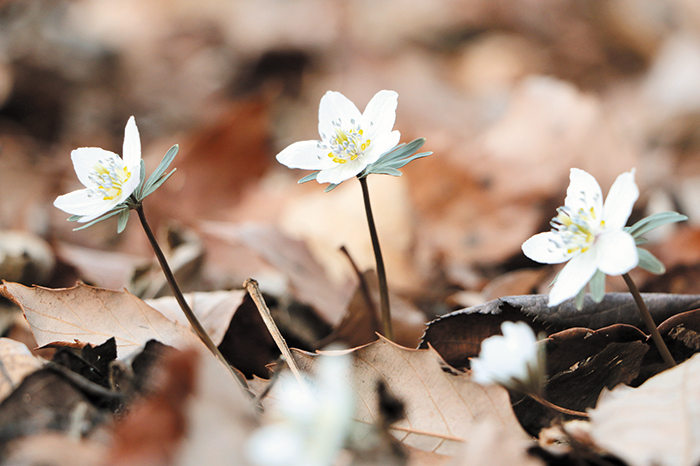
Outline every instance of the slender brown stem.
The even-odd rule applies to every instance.
[[[302,387],[306,386],[303,377],[293,356],[283,336],[279,330],[265,302],[256,280],[249,278],[242,284],[253,300],[268,330],[294,376]]]
[[[584,418],[588,419],[589,417],[587,413],[573,410],[567,408],[561,407],[552,403],[538,395],[531,393],[527,393],[530,397],[539,403],[557,412],[565,414]]]
[[[676,363],[658,330],[658,329],[643,299],[642,298],[636,285],[629,274],[623,274],[623,277],[634,299],[641,314],[642,318],[656,345],[662,357],[668,366],[672,367],[676,365]]]
[[[178,285],[163,253],[146,219],[142,205],[138,205],[135,209],[138,214],[141,223],[168,283],[175,298],[196,334],[209,350],[221,361],[243,388],[244,392],[249,393],[247,383],[241,374],[230,366],[201,324],[185,299]]]
[[[366,176],[359,179],[362,188],[364,203],[376,264],[380,295],[380,311],[382,320],[384,336],[390,340],[394,340],[391,318],[388,289],[385,268],[376,228],[372,212]]]

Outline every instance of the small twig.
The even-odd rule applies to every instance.
[[[246,394],[250,395],[246,379],[237,371],[231,367],[212,340],[194,313],[185,299],[177,283],[165,257],[148,223],[144,213],[142,204],[135,207],[142,225],[161,267],[172,292],[175,298],[196,334],[205,345],[225,366],[239,383]]]
[[[253,300],[267,328],[278,347],[282,355],[294,376],[302,387],[306,387],[306,384],[293,356],[285,340],[274,321],[261,293],[258,284],[256,280],[249,278],[242,284]]]
[[[545,406],[557,412],[565,414],[584,418],[588,419],[589,417],[587,413],[573,410],[567,408],[561,407],[545,399],[538,395],[531,393],[527,393],[532,399]]]
[[[388,288],[385,268],[377,232],[372,212],[367,181],[367,177],[360,177],[359,180],[362,188],[364,203],[376,264],[380,296],[380,306],[384,335],[388,339],[393,341],[394,339],[391,317]]]
[[[377,328],[379,323],[377,319],[377,312],[375,304],[364,276],[357,266],[353,259],[344,245],[339,248],[347,257],[358,279],[361,293],[368,309],[372,317],[373,322],[372,323],[373,329]]]
[[[670,367],[676,366],[676,363],[658,330],[658,329],[636,285],[627,272],[623,277],[634,299],[641,314],[643,320],[652,337],[653,340],[666,364]]]

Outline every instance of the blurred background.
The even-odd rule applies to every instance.
[[[0,270],[3,279],[54,286],[70,286],[77,280],[153,298],[166,290],[135,215],[124,233],[117,235],[114,218],[79,232],[52,203],[56,196],[80,188],[69,155],[77,147],[94,146],[121,153],[125,123],[134,114],[139,129],[148,173],[154,169],[171,144],[180,144],[176,174],[144,203],[147,215],[163,240],[186,290],[208,290],[238,288],[245,278],[256,277],[268,294],[310,304],[330,324],[337,323],[357,281],[347,258],[337,250],[344,244],[362,271],[374,266],[358,182],[349,180],[329,194],[318,183],[296,184],[307,173],[277,164],[274,155],[292,142],[317,138],[318,103],[327,90],[341,91],[361,109],[380,88],[399,92],[396,126],[405,142],[422,136],[433,155],[407,165],[403,177],[372,176],[369,182],[390,284],[417,323],[454,309],[510,294],[545,292],[555,271],[528,261],[519,248],[529,236],[545,229],[564,198],[571,166],[593,173],[605,194],[618,174],[634,168],[641,193],[632,221],[655,211],[676,210],[691,217],[687,225],[656,232],[651,248],[670,270],[661,279],[635,272],[643,290],[700,293],[700,3],[694,0],[35,0],[0,2]],[[624,284],[609,279],[607,288],[624,290]]]

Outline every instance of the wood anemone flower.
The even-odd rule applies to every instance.
[[[557,209],[558,215],[551,220],[552,230],[532,237],[522,245],[522,250],[527,257],[538,262],[550,264],[568,262],[557,276],[549,295],[549,305],[554,306],[572,297],[579,296],[582,304],[582,291],[589,282],[593,299],[599,301],[603,297],[605,275],[624,275],[639,264],[639,256],[634,237],[625,227],[639,193],[634,177],[634,170],[621,174],[614,183],[604,203],[600,187],[594,177],[580,169],[572,168],[564,206]]]
[[[295,142],[280,152],[276,157],[279,162],[291,168],[318,170],[315,179],[320,183],[330,183],[336,185],[359,174],[369,165],[375,162],[384,154],[398,145],[400,137],[399,131],[392,130],[395,123],[398,95],[395,91],[381,90],[371,99],[363,113],[348,99],[339,92],[329,91],[322,97],[319,108],[319,134],[321,139]]]
[[[141,147],[139,133],[133,115],[128,121],[125,130],[123,149],[123,158],[112,152],[97,147],[83,147],[72,151],[71,158],[78,178],[85,188],[58,197],[54,202],[54,206],[76,217],[75,220],[81,223],[89,222],[112,210],[127,200],[140,184],[141,178]]]

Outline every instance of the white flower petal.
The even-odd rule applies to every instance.
[[[252,434],[248,441],[246,452],[249,460],[253,463],[260,466],[293,466],[304,460],[304,449],[305,439],[303,434],[299,429],[292,425],[283,425],[274,424],[272,425],[264,426]]]
[[[394,91],[382,90],[375,94],[368,104],[360,120],[366,138],[375,138],[379,135],[389,133],[393,128],[396,116],[396,110],[398,102],[398,94]]]
[[[71,157],[75,171],[81,183],[85,186],[89,188],[94,186],[94,183],[89,180],[89,175],[98,164],[98,160],[105,160],[111,157],[119,157],[117,154],[100,148],[92,147],[84,147],[76,149],[71,152]]]
[[[591,249],[585,253],[582,253],[575,256],[566,264],[559,274],[550,292],[549,299],[549,306],[554,306],[566,300],[575,296],[588,282],[596,271],[596,254]]]
[[[140,167],[138,166],[136,167],[130,168],[130,177],[124,183],[122,187],[122,194],[118,198],[118,203],[125,201],[134,191],[138,187],[140,180]]]
[[[471,376],[474,381],[482,384],[499,383],[505,386],[510,386],[513,378],[527,384],[530,374],[528,367],[537,368],[540,363],[536,337],[530,327],[525,322],[505,322],[501,325],[502,335],[498,335],[487,338],[482,342],[479,357],[471,359]]]
[[[570,184],[567,190],[567,195],[564,204],[574,212],[577,212],[582,209],[587,212],[592,208],[597,212],[602,212],[603,208],[603,200],[601,188],[593,176],[582,170],[573,167],[570,171]]]
[[[322,149],[318,148],[318,141],[311,141],[304,141],[296,142],[287,147],[278,154],[276,158],[279,162],[290,168],[295,168],[311,170],[321,170],[333,167],[337,165],[327,155],[327,151]]]
[[[622,229],[625,225],[632,211],[633,206],[639,195],[639,190],[634,179],[634,170],[618,176],[611,188],[605,201],[603,219],[605,222],[605,229]]]
[[[119,203],[119,200],[105,201],[99,197],[88,197],[88,190],[84,189],[71,192],[64,195],[58,196],[54,202],[54,206],[72,215],[77,215],[84,216],[78,221],[82,223],[90,221],[109,211]]]
[[[122,154],[125,165],[132,173],[135,169],[138,179],[140,172],[141,146],[139,133],[135,121],[135,119],[132,115],[129,119],[125,128],[125,134]]]
[[[336,164],[331,168],[325,169],[319,172],[317,176],[317,181],[320,183],[329,183],[338,184],[357,175],[365,168],[366,164],[359,159],[354,160],[356,161],[350,161],[344,164]]]
[[[558,235],[550,231],[550,232],[541,233],[533,236],[523,243],[522,248],[524,254],[529,258],[537,262],[551,264],[561,263],[569,259],[571,255],[567,253],[566,249],[557,247],[557,239]]]
[[[366,165],[368,165],[375,162],[385,153],[391,150],[399,143],[400,137],[400,131],[393,131],[390,133],[378,136],[375,140],[371,142],[370,149],[366,151],[362,161]]]
[[[601,234],[596,240],[595,248],[597,268],[607,275],[620,275],[628,272],[632,269],[637,266],[639,260],[636,245],[634,239],[630,234],[623,230],[616,230]]]
[[[327,136],[334,134],[335,129],[332,123],[340,118],[344,125],[349,124],[352,118],[359,123],[361,115],[355,104],[339,92],[329,91],[322,97],[319,108],[319,134],[323,137],[324,133]]]

